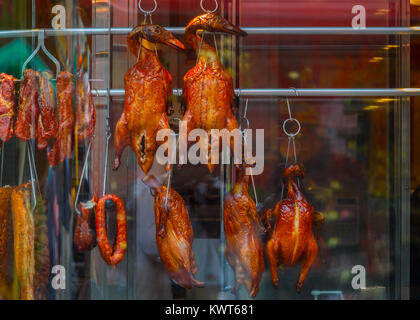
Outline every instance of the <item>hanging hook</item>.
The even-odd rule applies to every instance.
[[[21,80],[23,77],[23,75],[27,65],[37,54],[41,49],[47,56],[56,66],[56,78],[53,80],[57,80],[59,74],[61,70],[60,64],[58,60],[47,50],[44,43],[45,35],[45,29],[43,29],[38,31],[38,44],[36,48],[24,63],[22,67],[22,69],[21,76],[22,74]]]
[[[0,167],[0,187],[4,186],[3,185],[4,163],[4,157],[5,149],[4,151],[5,146],[5,142],[4,144],[1,140],[0,143],[0,149],[1,155],[0,162],[1,160]]]
[[[84,163],[79,181],[79,183],[75,199],[74,206],[76,212],[79,216],[81,213],[77,206],[79,198],[81,188],[83,180],[84,180],[85,172],[87,167],[89,155],[90,153],[92,141],[92,138],[89,143],[87,152],[85,158]]]
[[[247,140],[246,142],[243,126],[243,122],[246,121],[247,126],[246,130],[250,128],[250,122],[248,118],[247,119],[247,114],[249,99],[246,99],[245,108],[241,123],[241,128],[244,146],[247,145]],[[254,180],[253,175],[252,167],[249,167],[251,174],[251,183],[252,181],[253,190],[256,206],[258,209],[259,204]],[[239,94],[238,94],[240,97],[241,92],[239,88]]]
[[[243,134],[244,132],[243,122],[246,121],[246,129],[249,129],[250,127],[250,122],[248,118],[247,117],[247,112],[249,99],[247,99],[246,102],[245,107],[244,114],[242,118],[241,125],[241,130]]]
[[[157,9],[157,1],[155,0],[153,0],[154,4],[154,8],[151,10],[144,10],[141,5],[142,0],[139,0],[138,5],[139,8],[142,13],[146,15],[150,15],[156,11]]]
[[[36,170],[34,155],[30,140],[29,142],[27,140],[26,144],[28,155],[29,170],[30,172],[31,181],[32,197],[33,197],[32,202],[32,210],[36,209],[37,203],[37,189],[35,185],[37,184],[38,188],[38,192],[41,193],[39,189],[38,178]]]
[[[204,8],[204,0],[201,0],[200,3],[201,8],[204,12],[209,13],[213,13],[217,11],[218,9],[218,7],[219,5],[217,0],[214,0],[215,4],[215,6],[214,10],[208,10]]]
[[[106,121],[106,143],[105,158],[104,171],[103,190],[103,197],[106,193],[107,178],[108,172],[108,167],[109,147],[109,141],[112,135],[109,120],[110,116],[109,112],[110,106],[110,92],[109,88],[107,88],[108,98],[108,103]]]
[[[165,205],[164,205],[166,213],[168,210],[168,206],[167,208],[168,200],[169,191],[171,180],[172,170],[172,166],[171,169],[168,174],[168,178],[166,191],[165,200]]]

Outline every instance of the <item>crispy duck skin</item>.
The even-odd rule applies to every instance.
[[[287,197],[282,201],[276,204],[273,210],[270,209],[265,212],[264,216],[270,236],[266,246],[266,250],[269,262],[273,285],[277,286],[279,281],[278,276],[278,270],[279,264],[286,266],[293,266],[301,261],[303,262],[301,271],[298,278],[296,285],[297,292],[300,292],[303,286],[310,268],[316,258],[318,251],[318,245],[312,229],[314,221],[320,227],[323,220],[323,215],[319,213],[314,212],[312,205],[308,202],[295,180],[298,177],[304,177],[304,167],[300,164],[294,164],[286,168],[282,176],[287,188]],[[272,216],[275,220],[274,229],[271,228],[271,220]]]
[[[46,72],[41,73],[37,73],[37,78],[39,90],[38,97],[38,103],[39,109],[37,129],[38,135],[38,143],[37,145],[39,150],[44,150],[48,145],[48,143],[51,139],[56,137],[58,126],[57,116],[56,111],[54,90],[53,86],[50,81],[51,77],[50,73]]]
[[[35,262],[35,252],[34,248],[35,242],[35,226],[31,208],[31,182],[15,187],[12,193],[11,202],[13,221],[14,249],[15,265],[20,287],[20,298],[23,300],[31,300],[35,299],[34,290]]]
[[[74,87],[73,82],[73,75],[67,71],[61,71],[57,80],[58,104],[58,118],[59,126],[54,146],[48,153],[48,159],[51,166],[54,166],[62,162],[70,157],[73,149],[72,139],[74,127],[73,104]]]
[[[24,70],[24,75],[19,92],[19,97],[17,115],[15,126],[15,136],[20,139],[25,141],[37,138],[38,128],[38,116],[39,112],[38,97],[37,78],[39,73],[30,69]]]
[[[197,64],[184,76],[183,97],[183,102],[186,106],[186,110],[183,118],[187,125],[187,134],[193,129],[199,128],[205,130],[210,137],[211,129],[226,129],[230,132],[235,129],[238,129],[238,123],[232,111],[235,107],[234,89],[231,75],[227,72],[218,58],[216,50],[206,42],[201,40],[201,38],[198,34],[198,30],[206,30],[212,32],[222,32],[245,37],[246,33],[220,16],[212,13],[207,13],[193,19],[186,27],[186,36],[187,42],[199,55]],[[209,154],[207,159],[210,172],[213,171],[215,164],[211,164],[211,158],[210,154],[211,146],[207,141],[200,142],[208,145]],[[180,145],[187,145],[188,140],[180,141]],[[181,156],[180,163],[186,163],[186,159]],[[232,138],[230,142],[232,151],[234,151]],[[214,139],[212,143],[217,143],[219,139]],[[187,139],[185,135],[179,138]]]
[[[76,79],[76,117],[75,128],[78,141],[81,142],[87,139],[88,141],[92,136],[95,129],[96,120],[96,116],[95,109],[93,104],[90,85],[88,79],[88,75],[82,68],[78,73]]]
[[[119,169],[122,153],[126,147],[130,146],[136,154],[139,165],[146,176],[153,164],[157,147],[160,142],[156,141],[157,132],[161,129],[170,129],[166,114],[170,114],[172,107],[172,77],[159,60],[154,50],[150,50],[143,45],[142,38],[155,43],[162,43],[178,50],[186,49],[174,36],[160,26],[154,25],[142,25],[133,29],[128,38],[128,46],[135,56],[140,55],[138,61],[125,75],[125,88],[126,92],[124,109],[115,129],[115,150],[114,170]],[[169,164],[167,170],[171,169]]]
[[[49,281],[51,263],[50,258],[50,253],[48,235],[48,221],[45,203],[43,199],[39,198],[37,201],[37,205],[34,211],[35,233],[35,268],[34,291],[35,300],[46,300],[47,288]]]
[[[149,176],[145,183],[156,191],[154,210],[155,210],[156,238],[159,253],[161,260],[168,272],[171,279],[181,286],[187,289],[194,287],[201,287],[205,284],[197,280],[193,277],[198,271],[192,247],[193,239],[193,231],[188,212],[183,198],[174,190],[170,188],[168,195],[167,212],[165,209],[166,187],[159,184],[154,176]]]
[[[92,200],[86,203],[82,203],[80,206],[81,214],[77,216],[77,222],[75,230],[74,238],[74,242],[76,247],[79,251],[89,251],[96,247],[97,243],[96,239],[95,214],[95,208],[99,199],[95,196]]]
[[[0,139],[2,142],[6,142],[12,137],[13,133],[13,121],[15,113],[15,92],[14,77],[3,73],[1,73],[0,76]]]
[[[232,190],[226,197],[224,201],[224,227],[226,242],[226,257],[228,262],[234,271],[236,280],[235,285],[232,291],[235,292],[239,289],[240,285],[244,285],[251,298],[255,298],[258,292],[260,283],[264,269],[264,261],[263,244],[261,239],[261,235],[265,230],[261,223],[255,203],[248,193],[248,189],[250,181],[250,176],[245,174],[245,169]]]
[[[1,187],[0,190],[0,299],[8,299],[11,294],[11,290],[13,279],[13,238],[11,204],[11,196],[13,189],[12,187]]]

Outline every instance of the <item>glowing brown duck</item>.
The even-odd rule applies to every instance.
[[[186,110],[183,119],[186,122],[188,134],[192,129],[199,128],[205,130],[210,137],[211,129],[216,129],[220,130],[225,129],[231,131],[238,128],[238,124],[232,111],[234,107],[234,89],[231,75],[227,72],[218,58],[216,50],[207,43],[203,41],[198,33],[201,29],[211,32],[222,32],[245,37],[246,33],[220,16],[212,13],[207,13],[193,19],[186,27],[186,41],[196,52],[198,56],[198,63],[184,77],[183,100],[186,105]],[[207,165],[211,173],[215,165],[211,163],[211,158],[209,154]],[[186,137],[180,135],[180,145],[187,145]],[[186,159],[181,156],[180,163],[186,163]],[[211,145],[206,140],[200,143],[207,143],[210,152]],[[231,139],[231,149],[234,150],[232,145],[233,139]],[[217,141],[215,138],[212,143]]]
[[[154,209],[155,213],[156,233],[156,239],[160,257],[162,262],[167,270],[171,279],[176,282],[179,286],[189,289],[193,287],[201,287],[205,284],[197,280],[193,277],[198,271],[192,247],[194,235],[187,208],[183,199],[176,191],[170,188],[168,194],[168,199],[166,209],[165,203],[167,187],[160,184],[152,174],[144,182],[156,192]]]
[[[260,221],[255,203],[248,193],[248,188],[251,177],[245,174],[245,169],[232,190],[226,197],[224,201],[224,227],[226,242],[226,257],[228,262],[234,271],[236,280],[233,293],[243,284],[252,298],[257,295],[262,275],[264,271],[264,261],[263,244],[261,239],[261,235],[265,230]]]
[[[302,268],[296,286],[297,291],[300,292],[303,286],[310,268],[316,258],[318,251],[318,245],[312,229],[314,221],[320,226],[324,218],[322,214],[314,212],[312,205],[308,202],[295,180],[298,177],[304,177],[304,167],[300,164],[294,164],[285,169],[282,176],[285,182],[287,190],[287,197],[272,209],[267,210],[264,215],[270,234],[270,238],[267,243],[266,250],[270,266],[273,285],[277,286],[279,281],[277,270],[280,264],[286,266],[293,266],[302,260]],[[275,222],[273,230],[271,230],[271,216],[275,217]]]
[[[184,45],[162,27],[155,25],[142,25],[133,29],[128,38],[128,45],[133,54],[138,58],[138,62],[125,74],[125,103],[123,113],[118,122],[115,132],[115,153],[114,170],[118,169],[122,153],[127,146],[131,146],[133,150],[137,155],[138,163],[146,175],[152,166],[158,144],[155,139],[159,129],[170,129],[166,115],[171,112],[172,92],[172,77],[159,60],[154,50],[148,49],[142,41],[143,38],[153,43],[161,43],[178,50],[185,50]]]

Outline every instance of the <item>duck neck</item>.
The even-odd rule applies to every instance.
[[[193,49],[199,57],[198,58],[203,61],[207,64],[209,64],[213,62],[219,62],[219,61],[216,50],[200,36],[197,34],[197,30],[193,29],[191,30],[190,28],[186,34],[186,38],[187,42]],[[200,42],[201,44],[201,49],[200,46]]]
[[[236,194],[248,194],[249,185],[250,181],[250,176],[245,174],[246,173],[242,173],[233,190],[233,193]]]
[[[287,198],[297,200],[303,200],[304,198],[304,196],[296,182],[293,178],[288,178],[286,184],[288,192],[287,193]]]

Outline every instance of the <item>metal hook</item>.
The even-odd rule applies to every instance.
[[[76,195],[74,205],[75,210],[78,215],[82,214],[81,213],[78,209],[77,205],[78,203],[80,192],[82,184],[84,178],[90,152],[91,148],[92,140],[92,138],[89,143],[88,149],[85,158],[84,163],[79,181],[79,184]]]
[[[144,10],[141,5],[142,0],[139,0],[138,6],[141,12],[146,15],[150,15],[156,11],[157,9],[157,2],[156,0],[152,0],[154,1],[154,7],[153,9],[148,11],[149,10]]]
[[[301,126],[299,121],[297,119],[293,118],[287,118],[283,123],[283,130],[285,134],[289,137],[294,137],[299,134],[301,130]],[[286,128],[286,124],[290,121],[290,122],[294,122],[296,123],[298,127],[296,131],[293,133],[289,133]]]
[[[106,120],[106,142],[105,159],[104,170],[103,191],[103,197],[106,193],[107,178],[108,172],[108,167],[109,147],[109,141],[112,135],[109,121],[110,117],[110,92],[109,88],[107,88],[108,98],[108,102]]]
[[[0,149],[1,155],[0,162],[1,160],[0,167],[0,187],[4,186],[3,185],[4,163],[4,156],[5,152],[4,147],[5,149],[5,143],[1,141],[0,142]]]
[[[60,64],[58,60],[47,50],[44,43],[45,35],[45,30],[43,29],[38,31],[38,44],[36,48],[24,63],[22,67],[22,73],[21,71],[22,78],[27,65],[36,55],[40,50],[41,49],[47,56],[56,66],[56,78],[53,80],[56,80],[61,70]]]
[[[33,199],[32,210],[36,209],[37,203],[37,191],[35,185],[37,183],[38,179],[35,163],[34,155],[30,141],[27,141],[26,143],[28,154],[28,158],[29,168],[31,180],[31,186]],[[37,184],[38,186],[38,192],[41,193],[39,189],[39,184]]]
[[[217,11],[218,9],[218,7],[219,5],[217,0],[214,0],[215,4],[216,5],[214,10],[208,10],[204,8],[204,0],[201,0],[200,3],[201,8],[204,12],[209,13],[213,13]]]
[[[166,191],[165,201],[165,205],[164,205],[166,213],[168,210],[168,206],[167,208],[168,200],[169,190],[170,186],[172,171],[172,166],[171,169],[168,174],[168,179]]]

